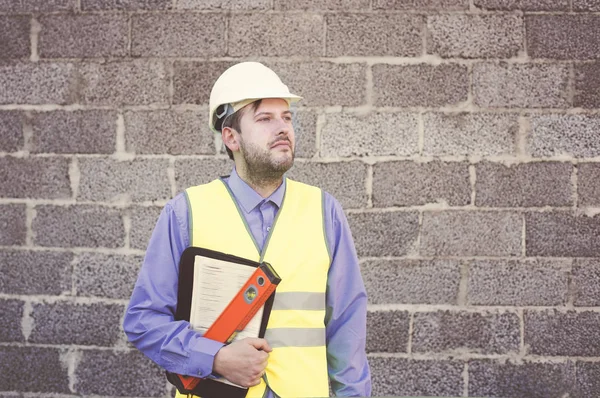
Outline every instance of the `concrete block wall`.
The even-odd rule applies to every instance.
[[[261,60],[276,70],[292,89],[305,97],[295,119],[300,138],[293,178],[322,186],[340,200],[348,214],[369,295],[368,344],[374,395],[525,397],[599,397],[600,387],[600,0],[0,0],[0,392],[0,397],[81,396],[169,397],[172,392],[161,371],[128,344],[119,326],[152,229],[162,205],[181,190],[229,172],[232,164],[206,126],[208,96],[212,83],[227,66],[242,60]]]

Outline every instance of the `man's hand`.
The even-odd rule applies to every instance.
[[[224,377],[231,382],[244,387],[249,387],[258,385],[266,367],[269,355],[267,354],[272,351],[266,340],[258,338],[246,338],[223,347],[217,353],[214,360],[213,370]]]

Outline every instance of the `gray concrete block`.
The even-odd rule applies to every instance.
[[[103,346],[112,346],[118,341],[122,332],[120,324],[124,309],[123,305],[98,303],[90,304],[77,304],[69,302],[57,302],[52,304],[44,303],[32,303],[33,309],[31,315],[33,322],[33,329],[28,341],[32,343],[43,344],[69,344]]]
[[[512,11],[516,10],[527,11],[569,11],[569,0],[474,0],[475,7],[487,10],[491,10]]]
[[[373,207],[381,207],[423,205],[429,203],[443,202],[453,206],[461,206],[468,205],[471,200],[471,189],[468,163],[450,162],[441,162],[437,161],[426,163],[417,163],[409,161],[394,161],[392,162],[383,162],[375,164],[373,168]]]
[[[425,113],[423,117],[424,123],[424,143],[423,152],[427,155],[485,155],[515,154],[515,148],[516,136],[519,130],[518,116],[509,114],[471,113],[446,114],[442,113]]]
[[[547,363],[537,363],[526,361],[520,363],[504,362],[489,360],[471,360],[469,364],[469,395],[481,397],[518,398],[523,397],[534,398],[563,397],[573,392],[575,379],[575,367],[573,362]]]
[[[208,57],[224,55],[226,50],[225,43],[225,15],[217,14],[182,13],[149,13],[134,15],[132,19],[132,37],[131,52],[133,56],[154,57]]]
[[[420,254],[430,256],[513,256],[521,255],[522,216],[516,213],[481,211],[450,211],[446,212],[424,212],[423,217]]]
[[[169,76],[168,69],[164,62],[156,60],[134,60],[105,63],[88,63],[79,65],[79,71],[81,103],[86,104],[118,106],[129,105],[169,104]]]
[[[302,162],[296,162],[293,168],[288,172],[287,176],[294,180],[317,186],[334,196],[340,203],[343,208],[358,208],[365,207],[367,203],[366,185],[367,169],[367,165],[358,161],[351,162],[324,163]]]
[[[373,9],[380,10],[426,10],[430,11],[445,10],[449,11],[468,10],[469,8],[469,0],[373,0]]]
[[[600,164],[596,163],[580,163],[577,165],[578,171],[578,181],[577,185],[578,193],[578,204],[582,206],[600,206]]]
[[[58,206],[42,205],[35,208],[37,214],[33,220],[34,244],[42,246],[69,247],[93,247],[118,248],[124,245],[125,234],[121,210],[113,208],[84,205]]]
[[[600,215],[589,217],[584,215],[576,216],[569,213],[557,212],[545,212],[541,213],[525,213],[526,233],[526,256],[569,257],[596,257],[600,251]]]
[[[24,302],[19,300],[11,299],[0,299],[0,312],[2,313],[2,317],[0,317],[0,329],[2,332],[0,335],[0,342],[24,342],[25,340],[24,336],[21,330],[22,319],[23,315]]]
[[[325,157],[339,157],[358,156],[413,155],[418,153],[418,119],[416,114],[400,113],[372,113],[365,115],[337,114],[327,114],[325,124],[322,128],[321,135],[321,155]]]
[[[168,175],[169,160],[163,159],[137,159],[130,161],[117,161],[112,159],[92,158],[79,159],[80,179],[78,199],[94,201],[115,201],[125,198],[134,202],[145,201],[168,200],[171,196],[171,186]]]
[[[28,16],[0,16],[0,58],[27,58],[30,54],[30,22],[31,18]]]
[[[0,111],[0,152],[15,152],[23,149],[24,145],[24,136],[22,126],[23,115],[19,112],[15,111]]]
[[[425,26],[425,20],[422,16],[414,15],[388,14],[329,14],[326,18],[327,29],[326,42],[326,56],[380,56],[415,57],[423,54],[423,33]]]
[[[348,220],[352,231],[357,252],[359,257],[370,257],[403,256],[415,252],[419,227],[418,212],[386,212],[378,213],[354,213],[348,215]]]
[[[70,63],[52,63],[40,62],[36,63],[24,62],[5,62],[0,64],[0,100],[0,104],[57,104],[61,105],[75,102],[75,89],[74,85],[75,75],[75,66]]]
[[[483,313],[444,311],[417,313],[414,316],[412,347],[413,352],[426,353],[434,352],[451,354],[455,353],[500,354],[517,353],[519,350],[520,336],[519,319],[517,314],[508,312],[502,313]]]
[[[537,157],[568,155],[580,158],[585,157],[593,157],[600,156],[600,143],[597,138],[597,132],[600,127],[600,117],[593,115],[562,115],[554,114],[552,115],[545,115],[535,116],[531,118],[531,132],[528,137],[527,149],[530,154]]]
[[[130,246],[135,249],[146,250],[146,248],[161,211],[161,207],[144,207],[136,206],[131,208],[131,214]]]
[[[528,54],[534,58],[549,58],[566,60],[577,59],[600,59],[600,16],[594,15],[530,15],[525,18],[526,26],[526,44]]]
[[[576,379],[575,384],[577,388],[575,396],[583,398],[594,398],[600,395],[600,363],[579,361],[576,364]]]
[[[476,260],[470,263],[469,270],[468,295],[468,305],[501,305],[524,306],[558,306],[565,305],[567,300],[570,261],[558,259],[532,259],[523,261],[511,260]]]
[[[64,352],[56,348],[32,347],[0,346],[0,385],[4,391],[15,391],[45,393],[57,393],[70,394],[69,384],[68,367],[62,363],[60,356]]]
[[[548,356],[571,356],[594,357],[599,355],[600,347],[597,343],[597,331],[600,326],[600,313],[589,311],[578,312],[572,311],[561,311],[554,309],[541,311],[525,310],[524,315],[524,342],[528,349],[528,354]]]
[[[566,107],[570,106],[568,85],[569,75],[569,66],[562,64],[532,64],[481,63],[473,65],[473,92],[476,105],[486,108],[500,107],[517,108],[521,107],[530,108],[551,108]]]
[[[165,154],[178,155],[215,154],[214,140],[218,137],[208,128],[207,122],[208,114],[207,110],[199,112],[193,111],[182,111],[158,110],[156,111],[128,112],[124,113],[125,129],[126,151],[141,154]]]
[[[463,15],[454,14],[448,15],[429,16],[427,21],[428,43],[427,53],[436,54],[446,58],[508,58],[517,56],[519,51],[523,49],[523,18],[518,15]]]
[[[81,7],[83,11],[100,10],[166,10],[172,8],[173,2],[170,0],[81,0]]]
[[[595,12],[600,11],[600,2],[599,4],[597,0],[573,0],[572,2],[573,10],[576,11],[588,11]]]
[[[600,306],[600,259],[574,259],[571,280],[574,298],[573,302],[575,306]]]
[[[30,144],[32,153],[59,153],[110,154],[116,151],[116,127],[117,116],[116,112],[101,110],[85,110],[71,112],[59,111],[34,113],[31,120],[33,132]]]
[[[292,10],[302,10],[313,11],[317,10],[330,11],[351,11],[370,10],[370,4],[369,0],[338,0],[334,1],[328,0],[300,0],[292,2],[284,0],[274,0],[274,9],[277,10],[287,11]]]
[[[452,260],[417,260],[400,259],[396,260],[371,260],[361,263],[361,272],[367,292],[369,303],[374,304],[393,304],[397,303],[410,304],[457,304],[457,300],[461,276],[460,271],[460,262]]]
[[[410,314],[406,311],[379,311],[373,312],[369,311],[367,314],[367,329],[366,352],[374,352],[378,353],[382,352],[393,353],[406,353],[408,348]]]
[[[305,13],[279,14],[254,13],[252,14],[232,14],[229,21],[227,52],[229,56],[322,56],[324,52],[323,44],[324,40],[324,19],[322,15]],[[293,42],[290,42],[289,38],[293,38]]]
[[[316,142],[317,115],[314,111],[304,110],[299,110],[294,115],[293,122],[296,139],[295,157],[300,158],[311,158],[317,153]]]
[[[41,12],[52,11],[71,11],[75,9],[77,4],[77,0],[21,0],[17,1],[13,0],[0,0],[0,12],[15,13]]]
[[[302,96],[303,100],[299,102],[300,106],[356,106],[364,104],[366,100],[366,64],[340,64],[327,62],[313,61],[309,62],[287,63],[281,62],[268,64],[289,88],[292,93]]]
[[[476,206],[493,207],[532,207],[555,206],[569,206],[573,205],[571,177],[574,165],[568,163],[550,162],[543,162],[529,163],[506,166],[502,164],[487,162],[483,162],[476,165],[476,198],[475,202]]]
[[[270,10],[272,7],[272,0],[177,0],[176,7],[180,9],[209,10]]]
[[[76,381],[74,388],[78,394],[87,395],[121,396],[126,394],[132,396],[157,397],[166,396],[166,381],[164,371],[139,352],[116,352],[101,350],[84,350],[75,372]]]
[[[78,296],[111,298],[118,299],[129,299],[131,295],[143,258],[142,256],[134,256],[112,255],[96,253],[82,253],[77,259],[74,269],[75,288]]]
[[[222,73],[236,62],[227,61],[223,62],[185,61],[175,61],[173,67],[174,71],[173,80],[173,102],[176,104],[188,103],[193,104],[209,104],[210,92],[214,83]]]
[[[9,198],[42,198],[46,199],[71,198],[71,186],[69,176],[69,159],[54,157],[41,158],[35,157],[22,158],[8,157],[0,158],[0,197]]]
[[[575,91],[573,103],[575,107],[590,108],[600,108],[600,62],[575,64]],[[598,9],[600,11],[600,4]]]
[[[40,251],[6,250],[0,252],[0,292],[6,294],[29,295],[60,295],[71,290],[72,267],[71,262],[74,256],[72,253],[62,252]]]
[[[369,361],[372,377],[372,396],[461,396],[463,392],[463,379],[462,374],[464,366],[462,362],[441,360],[417,360],[387,357],[388,358],[370,357]]]
[[[46,15],[39,18],[41,29],[39,36],[39,55],[43,58],[74,58],[97,57],[123,57],[128,55],[128,35],[129,29],[128,16],[124,14],[101,15],[95,14],[79,15],[67,14],[65,15]]]
[[[7,204],[5,205],[0,205],[0,245],[10,246],[13,245],[24,245],[26,241],[27,228],[26,225],[26,206],[19,204]]]
[[[423,64],[413,65],[393,65],[379,64],[372,67],[373,81],[373,99],[375,106],[388,107],[412,107],[421,106],[428,107],[451,106],[467,100],[469,83],[467,67],[461,65],[449,64],[444,64],[436,66]]]
[[[189,187],[207,183],[222,176],[230,175],[234,165],[233,161],[228,159],[190,159],[188,160],[177,160],[175,163],[175,176],[177,192],[181,192]]]

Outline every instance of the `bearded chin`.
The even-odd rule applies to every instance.
[[[280,159],[276,159],[271,156],[270,152],[262,150],[252,145],[245,145],[242,140],[241,144],[242,150],[242,154],[248,173],[256,179],[267,181],[280,179],[293,165],[295,154],[294,150],[291,151],[291,158]]]

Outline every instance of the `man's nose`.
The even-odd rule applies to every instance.
[[[289,134],[291,129],[291,125],[281,118],[277,119],[278,124],[277,127],[277,134],[279,135],[283,135],[283,134],[287,135]]]

